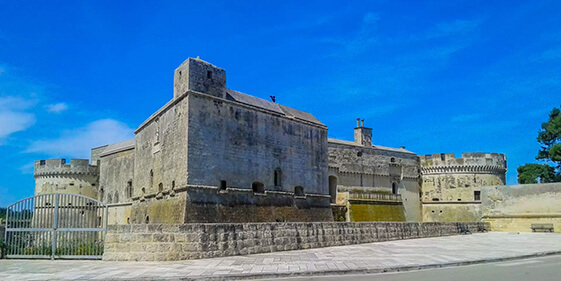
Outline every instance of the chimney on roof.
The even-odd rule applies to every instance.
[[[357,126],[354,130],[354,142],[363,146],[371,147],[372,145],[372,130],[373,129],[364,127],[364,119],[357,118]]]

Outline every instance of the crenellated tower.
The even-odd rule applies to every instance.
[[[437,154],[419,156],[421,169],[422,189],[421,198],[423,205],[423,221],[470,221],[479,219],[480,215],[479,207],[481,202],[481,186],[506,185],[506,155],[498,153],[462,153],[462,158],[456,158],[454,153],[441,153]]]
[[[36,183],[35,191],[35,195],[53,193],[69,193],[83,195],[91,198],[98,199],[98,192],[99,170],[98,166],[90,164],[88,159],[71,159],[69,164],[65,159],[48,159],[35,161],[34,168],[34,175]]]

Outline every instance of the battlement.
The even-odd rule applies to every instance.
[[[39,160],[35,161],[34,166],[34,176],[57,175],[68,175],[72,174],[81,175],[97,175],[99,171],[97,166],[90,164],[88,159],[70,159],[70,163],[67,162],[66,159],[48,159],[44,160]]]
[[[441,154],[423,155],[419,156],[421,165],[422,167],[437,166],[500,166],[506,168],[506,155],[499,153],[462,153],[462,158],[456,158],[454,153],[439,153]]]
[[[444,173],[503,173],[507,170],[506,155],[499,153],[462,153],[462,158],[456,158],[454,153],[442,153],[438,154],[426,155],[419,156],[421,168],[423,174]]]

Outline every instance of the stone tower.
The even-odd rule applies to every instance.
[[[462,153],[462,158],[456,158],[453,153],[436,154],[419,156],[421,168],[422,188],[421,198],[423,203],[423,221],[474,221],[480,218],[481,191],[480,187],[492,185],[506,185],[506,155],[498,153]]]
[[[48,159],[35,161],[34,168],[34,175],[36,183],[35,191],[35,195],[54,193],[69,193],[83,195],[94,199],[98,199],[98,185],[99,175],[98,166],[90,165],[89,159],[71,159],[69,164],[66,163],[66,159]]]
[[[189,90],[207,94],[220,98],[224,98],[226,87],[226,74],[225,70],[215,66],[198,58],[189,58],[176,69],[174,75],[174,98],[178,98],[184,94]]]

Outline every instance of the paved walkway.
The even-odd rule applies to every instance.
[[[171,262],[114,262],[94,261],[0,260],[0,280],[142,280],[220,278],[224,279],[257,277],[264,278],[277,276],[350,273],[369,273],[425,267],[468,263],[551,253],[561,253],[561,235],[550,233],[484,233],[478,234],[396,241],[314,249],[198,260]]]

